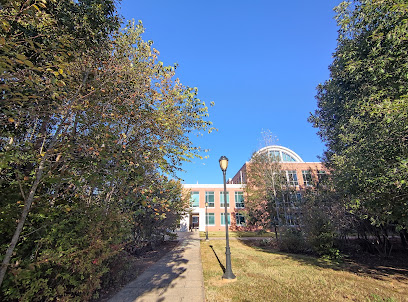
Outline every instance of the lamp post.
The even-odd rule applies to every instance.
[[[234,279],[237,277],[233,274],[231,266],[231,256],[229,244],[228,222],[227,202],[226,181],[226,172],[228,165],[228,158],[224,156],[222,156],[219,160],[220,167],[223,173],[224,191],[224,200],[225,214],[224,218],[226,230],[226,266],[225,271],[222,277],[224,279]]]
[[[206,209],[205,207],[205,214],[206,220],[205,218],[206,224],[206,241],[208,241],[209,240],[208,235],[208,215],[207,210],[208,206],[208,202],[206,202],[205,205]]]

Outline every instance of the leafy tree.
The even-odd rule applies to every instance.
[[[74,49],[77,55],[86,52],[92,43],[100,43],[108,38],[108,33],[100,30],[105,27],[112,29],[117,28],[119,24],[114,16],[113,1],[108,1],[98,6],[99,14],[103,14],[112,21],[111,26],[97,22],[86,22],[95,3],[79,1],[75,3],[71,1],[48,2],[43,1],[8,1],[2,5],[0,11],[2,22],[0,37],[2,60],[0,65],[2,98],[1,113],[1,165],[2,186],[6,192],[20,192],[19,201],[14,193],[12,198],[2,199],[6,207],[21,203],[22,197],[24,206],[20,219],[12,215],[9,220],[18,219],[18,223],[9,247],[3,260],[0,277],[1,284],[12,253],[20,235],[48,163],[57,159],[52,155],[58,152],[57,144],[63,129],[68,128],[69,115],[67,114],[72,104],[79,97],[79,91],[67,96],[67,87],[73,84],[74,77],[66,73],[68,66],[75,58]],[[58,19],[54,16],[64,11],[73,16],[72,8],[89,8],[80,15],[78,27],[70,31],[65,28],[68,23],[68,19]],[[78,28],[87,28],[87,34],[76,36]],[[77,36],[86,46],[80,47],[74,41]],[[92,30],[100,34],[91,35]],[[8,213],[3,213],[7,221]],[[83,76],[83,82],[87,79]]]
[[[256,152],[252,156],[246,171],[246,176],[247,182],[245,188],[246,196],[245,207],[247,215],[247,221],[248,225],[261,226],[266,229],[274,227],[276,236],[278,227],[284,225],[297,223],[296,218],[295,205],[297,204],[295,188],[289,185],[286,176],[286,172],[282,170],[279,158],[275,158],[266,152],[262,153]]]
[[[338,43],[333,62],[330,66],[330,79],[318,87],[317,99],[319,108],[310,116],[310,120],[319,130],[319,134],[328,146],[324,156],[325,165],[331,169],[336,188],[351,199],[349,205],[355,212],[364,213],[363,218],[369,218],[374,225],[382,225],[395,222],[400,228],[406,228],[408,224],[408,80],[408,2],[401,0],[386,1],[372,0],[342,2],[336,9],[339,28]]]
[[[176,223],[184,204],[179,183],[167,179],[164,175],[175,175],[183,162],[200,155],[200,148],[193,145],[188,135],[195,131],[211,131],[211,122],[207,121],[207,107],[197,96],[197,89],[184,86],[175,77],[175,67],[163,66],[151,44],[142,40],[143,26],[130,23],[121,31],[113,1],[9,1],[0,8],[2,23],[0,38],[2,60],[0,64],[1,105],[0,120],[0,169],[1,201],[0,226],[3,233],[0,241],[3,258],[1,281],[9,265],[13,271],[7,282],[7,298],[17,297],[21,292],[27,292],[26,300],[33,300],[36,295],[47,297],[77,297],[86,301],[98,286],[98,277],[106,271],[109,258],[117,251],[116,245],[136,238],[146,229],[153,229],[162,234]],[[75,287],[83,280],[91,277],[95,276],[96,283]],[[25,282],[21,274],[37,279],[42,284]],[[149,236],[143,235],[143,240],[151,240]],[[71,270],[79,274],[66,275]],[[79,287],[82,291],[80,296],[76,291]],[[14,262],[9,263],[13,253]],[[75,231],[69,228],[75,224]]]

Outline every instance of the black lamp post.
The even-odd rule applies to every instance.
[[[227,202],[226,181],[226,172],[228,165],[228,158],[224,156],[222,156],[219,160],[220,167],[223,173],[224,189],[224,200],[225,214],[224,218],[226,230],[226,266],[225,271],[222,277],[224,279],[234,279],[237,277],[233,274],[231,266],[231,256],[229,244],[228,222]]]
[[[209,240],[208,235],[208,215],[207,210],[208,206],[208,202],[206,202],[205,205],[206,209],[205,207],[205,214],[206,220],[205,218],[206,224],[206,241],[208,241]]]

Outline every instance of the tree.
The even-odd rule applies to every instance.
[[[319,134],[327,147],[324,157],[325,164],[331,171],[336,189],[350,198],[349,207],[356,212],[360,212],[376,226],[394,223],[400,228],[407,228],[408,221],[408,77],[408,2],[401,0],[386,1],[374,0],[342,2],[336,9],[339,29],[338,43],[333,62],[330,66],[330,79],[318,86],[317,100],[319,108],[308,118],[319,130]]]
[[[295,187],[289,185],[286,173],[281,167],[280,163],[280,159],[271,155],[266,152],[257,152],[252,155],[246,171],[246,178],[247,180],[245,188],[246,196],[245,207],[247,215],[247,225],[261,226],[266,229],[274,227],[276,237],[278,236],[277,229],[280,226],[297,223],[296,219],[297,214],[295,209],[298,203],[295,191]]]
[[[69,266],[86,262],[85,271],[78,269],[78,275],[72,274],[72,283],[48,294],[68,297],[73,284],[90,276],[101,276],[106,266],[95,272],[90,261],[93,254],[109,255],[115,242],[109,234],[121,229],[130,221],[139,226],[144,212],[149,212],[143,227],[147,227],[149,222],[163,231],[176,221],[184,200],[176,197],[181,191],[177,182],[168,180],[164,175],[175,175],[183,162],[200,155],[200,148],[193,145],[188,136],[194,131],[212,131],[205,103],[197,97],[197,89],[184,86],[175,77],[175,67],[164,66],[158,59],[158,51],[142,39],[143,28],[141,24],[130,23],[123,30],[119,30],[119,21],[113,1],[37,1],[9,1],[0,8],[2,23],[0,38],[2,57],[0,64],[1,105],[0,164],[2,213],[0,219],[2,234],[0,244],[4,256],[0,279],[2,281],[14,252],[13,279],[23,266],[38,265],[38,271],[57,275],[76,270]],[[57,288],[47,278],[38,278],[42,284],[36,289]],[[88,236],[90,225],[85,223],[88,217],[98,224],[94,227],[95,236]],[[87,300],[97,286],[97,280],[84,295]],[[126,241],[130,232],[119,233],[116,239]],[[54,237],[60,233],[71,240],[64,242]],[[77,261],[72,260],[70,251],[82,259]],[[15,248],[23,231],[24,242]],[[26,290],[28,296],[35,297],[36,292]],[[54,253],[59,250],[64,262]],[[73,233],[69,228],[71,224],[77,227]],[[44,258],[50,267],[44,268]],[[64,282],[58,277],[52,282]],[[62,268],[62,273],[51,268]],[[130,209],[134,212],[123,212]]]

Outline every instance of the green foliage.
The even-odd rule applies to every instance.
[[[281,251],[283,251],[293,253],[303,253],[307,251],[307,246],[302,232],[299,228],[291,227],[282,227],[281,230],[280,236],[278,242],[278,246]]]
[[[9,271],[1,287],[1,299],[30,301],[43,300],[70,300],[87,301],[93,296],[120,250],[155,243],[174,228],[187,205],[179,181],[169,179],[169,174],[175,178],[183,163],[201,155],[201,150],[189,140],[192,133],[213,131],[205,103],[199,99],[197,89],[182,85],[175,75],[175,67],[164,66],[158,59],[158,51],[142,39],[143,25],[131,23],[119,30],[120,20],[116,12],[115,1],[90,0],[78,1],[8,1],[0,7],[0,74],[1,103],[0,108],[0,230],[0,252]],[[20,238],[14,249],[12,238]],[[11,262],[6,258],[13,256]]]
[[[26,227],[9,270],[9,277],[4,281],[3,300],[38,301],[64,299],[71,301],[88,301],[99,287],[101,277],[108,272],[109,263],[121,249],[121,243],[126,231],[126,224],[118,213],[111,212],[107,217],[100,208],[84,206],[77,203],[73,208],[59,207],[42,209],[47,213],[34,211],[30,220],[30,225]]]
[[[408,189],[406,180],[408,179],[408,77],[408,42],[408,5],[406,1],[398,0],[389,1],[363,0],[343,3],[336,8],[339,28],[338,44],[330,70],[330,79],[318,87],[318,108],[310,119],[329,148],[325,154],[325,163],[331,169],[337,190],[341,191],[351,199],[350,206],[356,210],[361,209],[371,220],[377,226],[392,222],[405,229],[408,224]]]
[[[246,175],[247,182],[245,188],[247,200],[245,201],[246,221],[249,226],[258,226],[267,229],[278,226],[296,223],[294,218],[297,214],[293,211],[298,201],[295,192],[295,187],[289,185],[285,173],[281,168],[279,161],[275,158],[266,153],[254,153],[251,158],[250,162],[247,166]]]
[[[338,232],[336,232],[336,223],[339,230],[340,226],[339,221],[335,219],[335,206],[339,201],[337,193],[332,190],[327,181],[325,184],[320,184],[318,188],[309,190],[303,195],[302,214],[302,231],[304,234],[305,239],[312,252],[318,255],[326,255],[334,257],[337,257],[338,250],[335,246],[335,240],[338,236]]]

